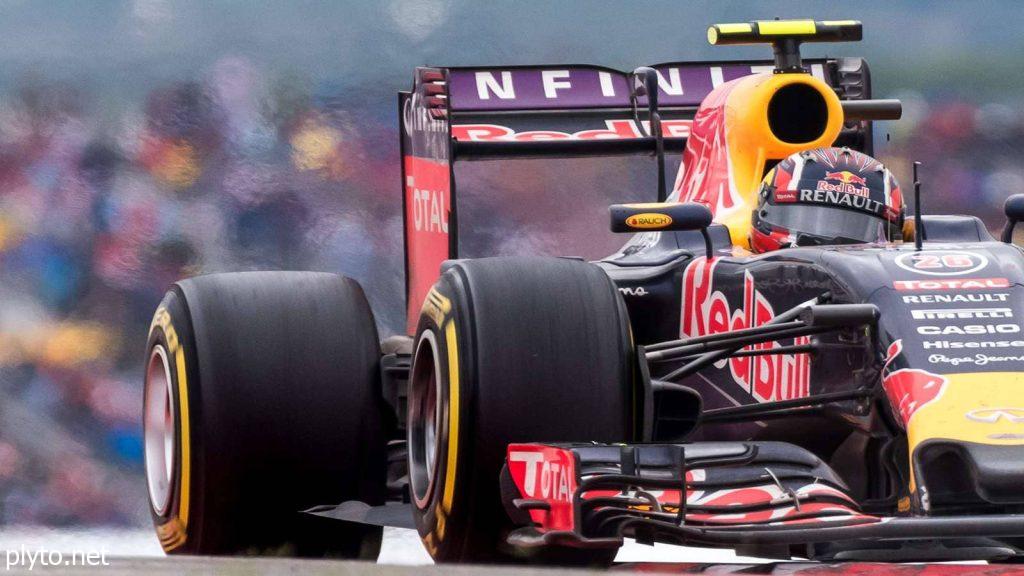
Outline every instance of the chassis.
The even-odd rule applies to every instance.
[[[490,561],[527,558],[550,563],[610,563],[623,540],[732,548],[745,554],[830,560],[1005,560],[1024,554],[1024,415],[1020,317],[1024,314],[1024,253],[1010,242],[1013,223],[1024,216],[1024,196],[1009,199],[1007,230],[997,242],[975,216],[917,215],[903,243],[791,248],[756,257],[745,250],[756,186],[773,163],[797,151],[838,144],[871,153],[872,121],[899,118],[899,102],[870,99],[870,75],[860,58],[801,60],[802,42],[860,40],[859,22],[778,21],[712,26],[708,39],[717,44],[772,43],[775,62],[675,63],[625,73],[597,67],[418,68],[413,91],[399,95],[405,226],[408,334],[378,342],[361,290],[325,288],[331,280],[309,279],[362,327],[344,329],[343,361],[309,372],[321,335],[339,327],[294,302],[321,298],[291,277],[262,278],[254,292],[291,356],[261,358],[261,373],[288,374],[287,365],[306,375],[287,377],[293,393],[282,395],[276,381],[251,384],[238,423],[282,405],[292,411],[271,421],[269,449],[243,462],[263,470],[302,469],[287,480],[297,495],[274,503],[275,515],[341,520],[350,541],[364,541],[383,525],[417,528],[428,551],[439,561]],[[218,434],[208,391],[255,373],[231,364],[210,375],[203,339],[227,330],[244,311],[220,309],[239,289],[197,278],[180,284],[156,313],[147,380],[147,467],[158,532],[167,551],[222,553],[304,541],[304,525],[266,534],[248,526],[244,497],[230,507],[196,499],[241,483],[229,468],[199,475],[199,496],[190,496],[187,466],[208,445],[232,449]],[[552,258],[460,260],[454,163],[460,159],[598,156],[652,154],[658,163],[658,203],[611,207],[611,230],[635,234],[618,253],[594,263]],[[312,438],[321,440],[321,464],[297,458],[291,447]],[[683,165],[671,189],[664,175],[666,151],[683,151]],[[267,350],[254,340],[226,336],[217,351]],[[195,434],[214,434],[190,441],[188,394],[202,397]],[[360,393],[345,403],[320,391],[339,382]],[[203,532],[188,528],[188,506],[195,506]],[[341,449],[349,456],[343,465],[322,454]],[[307,419],[302,434],[290,432],[296,419]],[[344,409],[344,431],[333,425]],[[324,398],[302,406],[295,398]]]

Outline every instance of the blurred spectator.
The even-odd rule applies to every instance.
[[[392,300],[376,304],[396,308],[401,289],[396,258],[382,275],[369,274],[376,254],[400,249],[390,236],[400,228],[369,230],[355,214],[371,210],[400,217],[398,197],[350,192],[353,188],[395,189],[392,172],[352,170],[365,155],[351,124],[344,125],[297,82],[273,86],[249,60],[231,57],[218,62],[204,80],[157,87],[146,96],[141,112],[129,110],[112,122],[97,122],[96,111],[72,86],[29,81],[9,99],[0,101],[0,446],[0,523],[73,524],[140,524],[148,519],[141,465],[141,357],[151,314],[166,288],[177,279],[207,271],[312,267],[346,272],[372,284],[385,284]],[[386,332],[400,320],[384,313]],[[365,205],[376,196],[379,207]]]

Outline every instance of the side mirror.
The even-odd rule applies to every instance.
[[[813,305],[808,307],[800,314],[799,319],[809,326],[816,327],[838,327],[853,328],[865,325],[874,326],[880,317],[880,310],[873,304],[826,304],[822,305]]]
[[[1006,243],[1012,243],[1012,234],[1015,226],[1019,221],[1024,220],[1024,194],[1015,194],[1008,197],[1004,204],[1004,210],[1007,220],[1001,235],[1001,240]]]
[[[709,208],[702,204],[692,202],[686,203],[652,203],[618,204],[610,206],[610,227],[612,232],[623,233],[658,231],[683,231],[700,230],[704,238],[708,259],[713,258],[713,251],[707,228],[712,224],[713,216]]]
[[[658,108],[658,76],[655,68],[645,67],[639,67],[634,70],[632,74],[633,80],[633,92],[631,96],[634,105],[636,105],[636,100],[641,97],[646,97],[648,100],[648,108],[655,110]]]

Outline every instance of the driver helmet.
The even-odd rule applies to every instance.
[[[750,243],[753,252],[762,253],[786,247],[887,242],[901,239],[904,214],[903,198],[895,177],[881,162],[863,153],[846,148],[831,147],[809,150],[794,154],[781,161],[767,173],[759,189],[758,204],[752,216]]]

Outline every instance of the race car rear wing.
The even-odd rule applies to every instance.
[[[417,68],[412,91],[399,93],[408,331],[414,332],[420,306],[445,260],[459,257],[454,165],[457,160],[482,160],[508,158],[555,158],[655,154],[661,144],[666,152],[682,152],[700,102],[718,85],[750,74],[773,71],[773,61],[668,62],[653,66],[657,87],[656,105],[647,98],[635,74],[598,66],[515,66],[496,68]],[[806,59],[802,64],[847,102],[869,99],[872,91],[867,63],[860,58]],[[867,121],[850,121],[836,142],[871,154],[871,124]],[[847,120],[859,117],[852,105],[847,112]]]

